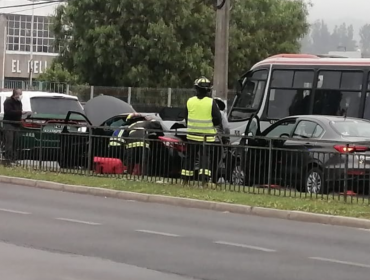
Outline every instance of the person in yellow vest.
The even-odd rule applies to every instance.
[[[187,102],[186,109],[185,120],[187,124],[187,146],[186,159],[181,174],[183,180],[183,184],[186,185],[194,176],[194,168],[195,162],[198,156],[200,165],[199,176],[204,186],[212,175],[210,153],[212,147],[209,145],[204,145],[204,141],[208,143],[214,143],[216,140],[216,136],[217,132],[216,127],[222,127],[222,116],[215,100],[210,97],[212,88],[210,80],[205,77],[202,77],[194,81],[194,85],[196,92],[196,96],[189,98]]]

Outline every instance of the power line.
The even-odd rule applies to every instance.
[[[46,4],[61,3],[66,2],[66,0],[48,0],[50,1],[41,2],[33,3],[35,2],[28,4],[24,4],[8,6],[0,7],[0,10],[3,9],[11,8],[26,7],[42,5]]]

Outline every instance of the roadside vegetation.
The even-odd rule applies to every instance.
[[[245,205],[286,210],[293,210],[324,214],[345,216],[370,219],[370,209],[369,200],[365,198],[355,197],[347,197],[347,203],[342,197],[330,195],[313,197],[289,190],[281,190],[271,189],[271,195],[267,194],[267,189],[246,188],[241,190],[237,187],[233,190],[229,187],[221,186],[216,189],[200,189],[197,185],[184,187],[174,181],[157,181],[147,182],[131,180],[124,178],[89,176],[82,174],[66,174],[62,173],[46,172],[30,169],[0,167],[0,175],[55,182],[66,184],[105,188],[109,189],[134,192],[139,193],[153,194],[185,198]]]

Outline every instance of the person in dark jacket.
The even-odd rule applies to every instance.
[[[17,159],[18,139],[18,133],[20,129],[20,123],[22,119],[22,115],[27,114],[23,110],[21,99],[22,99],[22,91],[19,89],[14,89],[11,97],[6,99],[4,103],[4,119],[3,117],[4,125],[4,134],[5,150],[5,154],[6,164],[14,163]]]
[[[126,160],[125,164],[127,165],[129,175],[130,174],[138,175],[148,172],[145,169],[150,155],[150,151],[151,144],[147,139],[156,139],[160,136],[164,136],[163,129],[161,123],[155,120],[148,117],[145,117],[139,114],[133,114],[128,117],[126,121],[130,123],[131,122],[127,129],[124,130],[122,137],[125,143],[125,156]],[[153,143],[154,145],[157,143]]]

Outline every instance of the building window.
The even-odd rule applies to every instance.
[[[31,49],[31,31],[32,17],[27,15],[7,15],[7,50],[12,51],[22,51],[29,52]],[[50,18],[46,17],[38,16],[34,16],[33,33],[33,51],[43,53],[56,53],[54,46],[54,37],[51,29],[52,27],[50,20]]]

